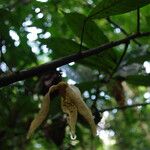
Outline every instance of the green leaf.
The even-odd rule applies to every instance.
[[[56,58],[66,56],[71,54],[76,53],[79,51],[80,45],[73,41],[68,39],[62,38],[56,37],[58,38],[52,38],[49,40],[48,40],[46,44],[53,50],[53,54],[54,58]],[[85,47],[82,48],[85,49]]]
[[[126,78],[126,82],[127,82],[134,85],[139,86],[139,85],[146,86],[150,86],[150,75],[132,75],[134,76],[129,76]]]
[[[108,38],[107,38],[103,32],[95,22],[91,20],[86,21],[85,25],[84,22],[87,18],[87,17],[81,14],[77,13],[67,13],[69,14],[65,14],[65,18],[67,22],[67,23],[72,30],[75,35],[80,38],[81,38],[82,30],[84,25],[83,43],[84,42],[88,48],[91,48],[96,47],[105,43],[109,42]],[[94,59],[97,60],[97,65],[100,65],[100,69],[107,71],[111,71],[113,67],[114,68],[117,58],[116,59],[115,51],[112,49],[107,49],[109,50],[105,51],[98,55],[94,57],[92,56],[94,61]]]
[[[128,64],[135,63],[139,63],[140,64],[145,62],[143,61],[149,61],[150,59],[150,55],[142,55],[144,56],[140,56],[130,59],[129,58]]]
[[[142,52],[140,48],[139,51],[135,51],[131,52],[127,55],[126,60],[128,65],[134,63],[142,64],[146,61],[149,61],[150,59],[150,52],[148,51],[146,51],[142,50]]]
[[[62,38],[52,38],[49,40],[45,40],[41,42],[47,44],[47,46],[53,50],[53,52],[51,56],[55,59],[61,57],[67,56],[71,54],[77,53],[79,51],[80,45],[77,43],[71,40]],[[77,62],[80,63],[91,68],[95,69],[99,68],[104,71],[107,72],[111,72],[112,69],[115,65],[115,63],[111,60],[109,50],[108,50],[98,55],[89,57],[79,61]],[[84,50],[88,48],[83,47],[82,49]],[[99,59],[101,55],[102,57],[103,58]]]
[[[54,59],[70,55],[78,52],[80,47],[81,46],[77,43],[69,39],[61,38],[52,38],[49,40],[45,40],[41,42],[47,44],[48,47],[53,50],[53,52],[51,56],[54,58],[52,59]],[[100,66],[95,61],[95,56],[94,56],[92,57],[91,57],[84,59],[78,62],[80,63],[87,66],[91,68],[96,68]],[[88,48],[82,47],[82,49],[86,49]]]
[[[145,18],[146,18],[147,25],[150,25],[150,16],[146,16]]]
[[[138,8],[142,7],[149,4],[150,2],[150,0],[103,0],[90,12],[89,17],[90,17],[94,19],[98,19],[107,17],[115,15],[121,14],[135,10]]]
[[[58,38],[51,38],[50,40],[46,40],[42,41],[42,43],[47,44],[48,47],[53,50],[53,52],[51,56],[54,58],[52,59],[55,59],[66,56],[76,53],[79,51],[80,45],[73,41],[69,39],[62,38],[56,37]],[[94,66],[96,67],[96,63],[94,63],[94,65],[92,60],[88,58],[89,59],[82,60],[84,61],[78,61],[82,63],[82,64],[86,64],[86,65],[91,67]],[[84,50],[88,48],[82,47],[83,50],[84,48]]]
[[[88,90],[91,91],[91,89],[98,87],[104,86],[103,85],[103,83],[99,80],[94,80],[92,81],[93,80],[86,82],[82,82],[78,84],[76,84],[77,86],[77,88],[78,86],[82,93],[83,92]]]
[[[0,8],[5,4],[7,4],[6,0],[0,0]]]
[[[87,17],[81,14],[75,12],[73,13],[69,13],[65,14],[65,18],[67,22],[67,23],[73,32],[77,37],[81,38],[82,30],[84,25],[84,27],[83,42],[90,48],[95,47],[102,44],[107,43],[109,41],[107,37],[105,36],[103,32],[94,21],[90,20],[84,21],[88,18]]]

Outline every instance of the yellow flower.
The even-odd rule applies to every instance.
[[[75,136],[75,128],[77,120],[77,113],[79,113],[84,117],[91,127],[93,135],[95,136],[96,134],[96,125],[93,118],[91,110],[89,109],[83,100],[79,89],[76,86],[72,85],[68,85],[68,84],[64,82],[61,82],[56,85],[51,86],[47,94],[45,95],[41,109],[39,113],[32,122],[29,129],[27,136],[28,139],[33,133],[38,126],[43,122],[46,117],[48,113],[50,100],[50,93],[56,91],[57,89],[61,97],[61,107],[63,111],[63,112],[67,114],[67,122],[70,128],[71,132],[72,135]]]

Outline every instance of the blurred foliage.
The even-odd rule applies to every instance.
[[[150,149],[150,119],[149,115],[150,111],[150,106],[133,108],[121,111],[115,110],[108,112],[104,112],[102,120],[98,125],[98,137],[92,138],[89,127],[83,118],[79,116],[77,127],[77,139],[73,141],[71,140],[66,120],[60,108],[59,99],[55,98],[58,93],[54,93],[50,109],[49,117],[30,140],[26,140],[26,134],[32,119],[39,109],[43,95],[45,94],[50,86],[59,82],[63,79],[69,83],[75,83],[80,89],[87,104],[92,110],[97,123],[101,118],[100,114],[98,113],[100,109],[121,105],[145,102],[150,102],[150,48],[149,46],[150,42],[149,37],[144,37],[136,40],[142,45],[140,46],[131,40],[126,54],[118,68],[116,66],[124,50],[124,45],[118,46],[112,49],[108,49],[102,53],[61,67],[56,70],[50,70],[50,73],[22,81],[16,83],[0,89],[0,149],[5,150],[30,150],[39,149],[41,150],[54,149],[71,150],[69,149],[84,150],[108,150],[106,149],[119,150],[125,148],[131,150],[146,150]],[[83,51],[87,50],[109,42],[109,41],[121,39],[125,36],[120,29],[115,27],[114,24],[109,23],[106,17],[109,17],[129,34],[136,32],[137,24],[137,7],[141,7],[140,14],[141,31],[144,32],[150,31],[150,10],[149,0],[142,0],[130,2],[130,0],[119,1],[117,0],[70,0],[66,1],[56,0],[0,0],[0,76],[10,72],[33,67],[43,63],[75,53],[79,53],[80,47],[81,35],[84,27],[83,41],[81,49]]]

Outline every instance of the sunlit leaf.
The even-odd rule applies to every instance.
[[[135,10],[138,8],[142,7],[149,4],[150,2],[150,0],[102,0],[98,5],[97,4],[95,8],[93,8],[93,9],[88,16],[91,18],[97,19],[104,18],[115,15],[121,14]]]
[[[83,34],[83,41],[89,48],[91,47],[95,47],[102,44],[107,43],[109,40],[108,39],[103,32],[94,21],[88,20],[86,21],[87,17],[83,15],[78,13],[67,13],[69,14],[65,14],[65,17],[67,21],[67,23],[72,30],[76,36],[78,36],[81,40],[81,34]],[[83,29],[84,26],[84,33],[82,33]],[[85,24],[84,22],[85,20]]]

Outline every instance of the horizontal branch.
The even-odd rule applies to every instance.
[[[106,111],[111,111],[116,109],[119,110],[124,110],[130,108],[141,106],[142,107],[149,105],[150,105],[150,103],[138,103],[136,104],[131,105],[127,105],[120,107],[120,106],[109,108],[103,109],[98,112],[101,112],[102,113]]]
[[[40,75],[50,71],[51,70],[53,70],[58,67],[68,64],[68,63],[77,61],[90,56],[101,53],[102,52],[105,50],[112,48],[121,44],[129,42],[131,40],[142,37],[146,36],[150,36],[150,32],[146,32],[136,34],[138,33],[129,36],[123,39],[115,41],[110,42],[95,48],[94,48],[74,54],[61,58],[55,60],[41,65],[36,67],[34,67],[30,69],[19,71],[7,74],[0,77],[0,87],[3,87],[16,82],[19,81],[24,80],[31,77]]]
[[[127,31],[125,30],[120,26],[114,22],[109,18],[107,18],[107,21],[111,24],[116,28],[119,28],[122,33],[127,36],[129,36],[129,33],[125,32]],[[134,39],[132,40],[139,46],[141,46],[141,43],[140,43]],[[139,33],[139,32],[138,31],[138,33]]]

